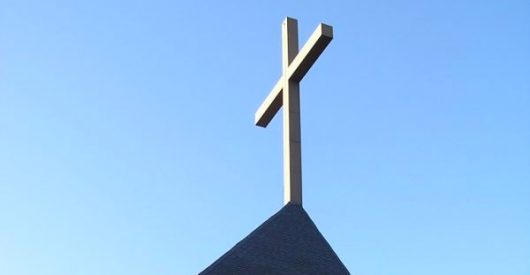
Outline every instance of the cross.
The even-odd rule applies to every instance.
[[[283,169],[284,173],[284,204],[291,203],[302,205],[301,146],[300,111],[300,82],[323,51],[333,38],[333,27],[320,23],[300,51],[298,47],[298,31],[297,20],[292,18],[287,17],[282,24],[282,75],[258,109],[255,115],[255,125],[265,128],[283,105],[283,153],[284,165]]]

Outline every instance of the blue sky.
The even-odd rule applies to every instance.
[[[258,1],[24,1],[0,0],[0,274],[70,274],[197,274],[282,206],[281,118],[275,118],[267,130],[253,126],[254,112],[281,74],[280,24],[285,16],[298,18],[301,45],[320,21],[334,25],[334,39],[301,84],[304,206],[353,275],[498,274],[525,275],[530,273],[530,10],[529,1]]]

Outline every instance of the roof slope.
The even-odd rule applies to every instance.
[[[303,208],[298,205],[288,204],[256,229],[198,275],[227,275],[250,274],[254,275],[269,274],[279,275],[284,274],[294,275],[331,274],[335,275],[350,274]]]

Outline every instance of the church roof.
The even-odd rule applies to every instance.
[[[250,274],[254,275],[269,274],[279,275],[284,274],[294,275],[331,274],[337,275],[350,274],[328,243],[319,231],[305,210],[299,205],[289,203],[285,206],[198,275],[229,275]]]

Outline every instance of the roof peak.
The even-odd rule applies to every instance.
[[[236,275],[241,274],[251,274],[255,275],[268,274],[310,275],[315,274],[350,274],[301,205],[288,203],[212,264],[199,275],[222,274]]]

